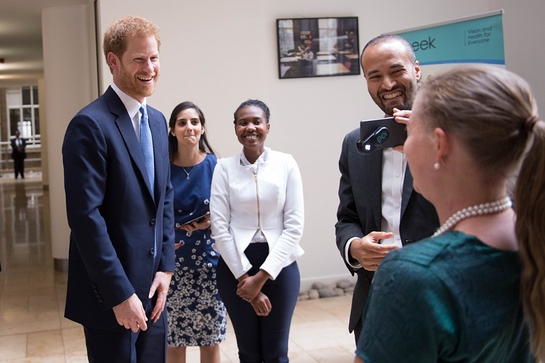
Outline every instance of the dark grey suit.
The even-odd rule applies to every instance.
[[[344,261],[346,242],[353,237],[362,237],[373,231],[381,231],[382,207],[382,151],[376,151],[366,156],[357,151],[356,144],[359,137],[359,128],[345,136],[339,161],[339,167],[341,174],[339,189],[339,204],[335,228],[337,245]],[[434,206],[413,189],[412,176],[407,165],[403,188],[400,230],[401,240],[404,245],[430,236],[440,226]],[[361,320],[374,272],[368,271],[362,268],[356,271],[345,261],[347,266],[352,274],[357,273],[358,278],[354,292],[349,323],[349,331],[353,331]],[[354,259],[351,264],[358,264]]]

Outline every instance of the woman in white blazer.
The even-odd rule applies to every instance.
[[[213,175],[210,204],[212,236],[215,240],[215,248],[221,255],[217,270],[218,289],[226,307],[235,331],[241,362],[288,362],[288,341],[290,324],[300,288],[300,278],[296,259],[305,253],[299,245],[303,230],[304,208],[302,182],[298,166],[291,155],[272,150],[264,145],[270,126],[269,122],[270,114],[268,107],[260,100],[249,100],[242,103],[234,113],[235,132],[239,141],[243,146],[243,151],[235,156],[219,160]]]

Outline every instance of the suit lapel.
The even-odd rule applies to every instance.
[[[402,219],[413,191],[413,180],[412,175],[409,168],[409,166],[407,163],[403,185],[402,203],[401,210],[401,219]]]
[[[124,141],[128,151],[131,157],[135,163],[140,174],[143,179],[152,198],[154,197],[154,193],[151,188],[145,165],[143,154],[133,126],[132,121],[129,116],[125,107],[113,89],[109,87],[104,95],[110,107],[110,111],[116,116],[116,124]],[[153,137],[154,141],[154,153],[156,157],[155,141],[155,137]]]
[[[376,152],[370,154],[364,157],[369,158],[370,167],[362,170],[372,170],[372,182],[370,185],[370,189],[368,193],[370,201],[372,208],[374,219],[376,226],[379,230],[381,229],[382,215],[381,207],[382,205],[382,151]]]
[[[164,185],[163,180],[163,176],[166,175],[163,169],[163,163],[157,162],[162,158],[161,151],[161,142],[164,137],[163,132],[160,126],[160,122],[164,122],[162,118],[158,116],[158,114],[154,108],[148,107],[148,114],[152,136],[154,153],[155,175],[155,192],[161,189],[157,186]]]

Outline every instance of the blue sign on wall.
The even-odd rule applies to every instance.
[[[412,45],[420,65],[459,63],[483,63],[505,65],[503,30],[502,21],[502,10],[499,15],[488,16],[459,21],[415,30],[396,33],[409,41]]]

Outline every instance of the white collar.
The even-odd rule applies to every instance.
[[[265,147],[263,152],[254,163],[254,164],[263,163],[267,161],[269,154],[270,148],[266,147]],[[244,151],[242,151],[240,155],[240,164],[241,166],[245,166],[254,165],[249,162],[244,153]]]
[[[112,83],[111,86],[121,100],[125,107],[127,111],[130,118],[133,119],[139,112],[140,107],[146,105],[146,99],[143,100],[145,101],[141,104],[136,100],[128,95],[124,92],[114,83]]]

